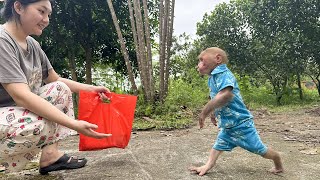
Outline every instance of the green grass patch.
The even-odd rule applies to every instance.
[[[156,119],[152,119],[148,118],[148,120],[147,120],[143,118],[136,118],[134,121],[133,126],[133,130],[136,131],[140,130],[141,131],[154,129],[157,130],[166,130],[179,129],[183,129],[189,127],[192,123],[194,118],[188,115],[183,115],[178,117],[174,114],[169,114],[171,115],[157,116]]]
[[[320,104],[320,97],[318,94],[317,90],[315,90],[303,89],[303,99],[301,100],[298,93],[293,91],[284,95],[283,96],[281,100],[281,106],[277,105],[275,95],[266,87],[262,87],[260,88],[252,89],[249,91],[242,91],[242,95],[245,102],[249,109],[268,109],[269,111],[276,112],[281,112],[294,111],[299,109],[308,108],[312,108],[312,107]]]

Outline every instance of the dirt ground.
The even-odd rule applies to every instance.
[[[212,125],[207,120],[205,129],[199,130],[196,123],[189,129],[169,131],[136,131],[132,133],[131,139],[129,145],[126,149],[118,149],[114,148],[98,151],[94,151],[78,152],[78,136],[74,136],[67,139],[61,143],[63,150],[69,154],[81,156],[85,156],[89,161],[85,168],[74,170],[65,170],[52,173],[48,176],[42,176],[38,174],[36,167],[19,173],[14,173],[7,175],[0,175],[0,179],[37,179],[94,180],[114,179],[125,180],[147,180],[151,179],[160,180],[188,180],[194,179],[245,180],[249,179],[256,180],[320,180],[320,106],[315,106],[310,109],[304,109],[292,112],[280,113],[271,113],[264,110],[254,111],[255,121],[256,126],[264,143],[269,146],[280,152],[283,159],[285,169],[285,173],[278,175],[274,175],[267,172],[272,166],[272,162],[238,148],[235,149],[231,152],[227,152],[222,155],[217,162],[217,166],[202,177],[196,175],[189,172],[187,168],[191,165],[203,164],[207,159],[209,150],[214,141],[218,131],[216,127]]]

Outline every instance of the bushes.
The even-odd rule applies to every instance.
[[[201,78],[198,76],[191,81],[187,82],[181,79],[174,80],[170,82],[169,88],[168,95],[163,103],[157,101],[155,105],[146,104],[142,98],[139,98],[137,107],[136,112],[136,118],[134,126],[134,129],[148,129],[152,128],[161,129],[184,128],[190,125],[194,118],[196,110],[200,109],[208,100],[209,91],[207,86],[207,82],[206,78]]]
[[[162,102],[156,102],[156,104],[152,105],[145,103],[143,99],[139,99],[137,107],[135,129],[146,129],[151,128],[162,129],[183,128],[188,126],[197,118],[198,114],[209,99],[209,90],[207,86],[207,81],[208,77],[201,77],[195,69],[189,69],[184,75],[170,81],[169,90],[166,99]],[[298,108],[307,107],[311,105],[315,105],[320,103],[320,97],[319,97],[316,89],[311,90],[304,87],[303,92],[304,98],[300,101],[298,89],[293,81],[290,85],[289,84],[281,99],[281,106],[277,105],[276,97],[273,90],[273,86],[264,78],[254,77],[247,75],[240,75],[235,73],[244,102],[250,110],[263,109],[267,109],[270,111],[291,111]]]
[[[207,86],[205,85],[207,84],[205,80],[200,79],[198,80],[204,81],[202,86],[195,85],[191,84],[185,82],[180,79],[179,79],[175,81],[173,81],[170,85],[170,87],[169,92],[164,104],[165,107],[169,107],[167,109],[168,111],[177,110],[172,106],[176,106],[193,109],[200,106],[207,101],[207,98],[209,94],[209,90]]]
[[[296,86],[289,87],[283,96],[281,100],[281,106],[277,105],[276,98],[272,90],[272,86],[267,82],[264,83],[264,85],[258,86],[253,85],[250,83],[249,87],[246,82],[246,89],[241,86],[243,79],[239,78],[238,80],[240,85],[241,93],[245,102],[247,106],[251,109],[267,108],[273,111],[287,111],[293,109],[300,108],[305,106],[309,106],[315,104],[319,104],[320,98],[316,90],[311,90],[306,88],[302,88],[304,97],[303,100],[300,100],[299,93]],[[247,82],[247,78],[243,80]]]
[[[189,78],[187,77],[171,80],[168,95],[163,103],[158,102],[154,105],[146,104],[141,97],[139,99],[136,111],[136,117],[133,129],[168,129],[185,128],[192,124],[205,104],[209,99],[209,90],[207,86],[207,77],[203,78],[198,75],[194,75]],[[293,90],[294,91],[288,91],[283,97],[282,102],[282,106],[277,106],[276,100],[272,90],[272,86],[265,82],[262,83],[248,76],[241,77],[236,75],[241,92],[246,105],[252,110],[263,108],[267,108],[271,111],[291,111],[295,109],[315,104],[319,104],[320,100],[316,90],[303,89],[304,95],[304,100],[299,100],[299,94]]]

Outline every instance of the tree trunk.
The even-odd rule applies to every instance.
[[[137,92],[137,87],[135,83],[134,77],[131,64],[129,58],[129,57],[125,44],[120,28],[118,23],[118,19],[117,18],[113,7],[112,2],[111,0],[107,0],[108,4],[112,17],[117,33],[119,41],[120,41],[121,49],[122,52],[124,57],[127,69],[133,92],[137,95],[138,91]]]
[[[277,106],[280,106],[281,104],[281,102],[282,94],[278,95],[276,97]]]
[[[318,91],[319,97],[320,95],[320,81],[319,76],[320,78],[320,71],[318,75],[315,76],[317,77],[313,77],[311,74],[307,73],[307,74],[313,81],[316,85]]]
[[[148,10],[147,4],[147,0],[143,0],[144,17],[145,21],[144,28],[145,26],[145,34],[146,42],[147,52],[147,56],[146,60],[148,69],[149,70],[148,77],[149,75],[150,92],[151,102],[155,101],[154,100],[154,89],[153,74],[152,59],[151,44],[151,40],[149,20],[148,15],[149,15]]]
[[[167,7],[168,9],[169,0],[164,0],[165,4],[164,6],[163,4],[163,0],[160,0],[160,12],[159,21],[161,26],[158,28],[161,29],[160,40],[159,44],[160,44],[159,62],[160,64],[160,88],[159,93],[160,93],[159,97],[161,101],[164,99],[164,84],[165,66],[166,52],[167,40],[166,42],[167,36],[167,26],[168,22],[167,20],[168,14]]]
[[[271,85],[272,83],[273,89],[274,94],[275,92],[276,98],[276,102],[279,107],[281,104],[281,100],[283,96],[283,95],[286,91],[287,89],[288,77],[279,77],[277,78],[269,78]]]
[[[86,81],[85,79],[86,84],[92,84],[92,71],[91,73],[92,65],[92,51],[91,47],[87,46],[85,46],[85,56],[86,68],[85,73],[86,71]]]
[[[318,84],[317,86],[318,92],[319,97],[320,95],[320,80],[318,80]]]
[[[298,85],[299,93],[300,100],[303,100],[303,94],[302,90],[301,81],[300,73],[298,71],[297,74],[297,81]]]
[[[130,16],[131,27],[133,35],[139,69],[140,77],[145,98],[147,102],[154,103],[155,93],[155,85],[153,77],[152,57],[151,46],[151,42],[148,13],[148,7],[147,0],[142,0],[143,6],[143,14],[141,11],[140,0],[128,0],[128,4]],[[168,87],[170,56],[170,51],[173,28],[174,7],[175,1],[173,0],[170,7],[170,0],[160,0],[160,14],[159,18],[160,24],[159,28],[160,44],[159,55],[160,53],[160,92],[161,96],[160,99],[163,100],[168,91]],[[112,7],[109,5],[112,5],[111,0],[108,0],[109,8]],[[115,26],[119,26],[118,23],[114,22]],[[121,29],[116,27],[118,33]],[[115,11],[110,9],[113,15]],[[144,16],[144,23],[143,20],[142,13]],[[119,37],[121,42],[122,37]]]
[[[316,80],[317,80],[316,86],[318,90],[318,93],[320,97],[320,79],[319,79],[320,78],[320,71],[319,71],[319,74],[317,75]],[[320,68],[320,66],[319,67]],[[320,70],[320,69],[319,70]]]
[[[165,99],[166,96],[168,92],[168,87],[170,75],[170,53],[172,42],[173,25],[174,13],[175,0],[160,0],[159,7],[160,11],[159,20],[160,27],[159,25],[160,35],[160,43],[159,41],[160,47],[159,54],[160,54],[159,58],[160,68],[160,98],[161,100]]]
[[[319,97],[320,95],[320,79],[317,78],[316,80],[317,80],[316,86],[318,91]]]
[[[71,72],[72,79],[73,81],[77,81],[76,67],[75,58],[75,52],[73,48],[70,49],[72,50],[68,52],[69,68]],[[76,107],[78,106],[78,94],[74,93],[72,94],[73,106]]]
[[[140,74],[144,92],[145,98],[147,101],[151,101],[150,81],[149,74],[149,69],[148,64],[146,59],[145,40],[144,33],[144,29],[142,19],[141,9],[139,0],[133,0],[134,11],[136,23],[137,33],[138,41],[138,45],[139,49],[138,50],[140,54],[141,60],[141,74]]]
[[[72,50],[68,52],[69,68],[71,72],[72,79],[73,81],[77,81],[76,68],[75,57],[75,53],[73,48]]]
[[[141,74],[142,67],[141,67],[142,65],[141,60],[141,56],[139,51],[139,47],[137,38],[137,34],[135,22],[135,19],[132,5],[131,0],[128,0],[128,4],[130,17],[131,28],[133,35],[134,42],[136,53],[137,63],[138,61],[139,74]]]
[[[165,67],[164,87],[164,94],[163,92],[164,98],[166,97],[168,92],[169,79],[170,71],[169,73],[170,67],[170,62],[171,52],[172,40],[173,28],[174,14],[175,0],[172,0],[171,5],[171,6],[169,5],[168,9],[169,13],[168,18],[169,23],[168,27],[167,36],[167,53]]]

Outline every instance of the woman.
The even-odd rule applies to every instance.
[[[100,98],[108,98],[103,94],[110,91],[107,88],[99,86],[94,86],[80,83],[59,77],[52,67],[48,59],[38,43],[38,42],[28,35],[41,35],[43,30],[49,25],[49,17],[52,11],[51,0],[6,0],[1,13],[6,23],[0,26],[0,133],[0,162],[7,172],[18,171],[22,169],[36,155],[41,151],[40,164],[39,173],[44,174],[56,170],[81,168],[86,164],[87,160],[83,158],[70,157],[58,150],[58,140],[62,139],[77,132],[95,138],[103,138],[111,136],[110,134],[104,134],[94,131],[98,126],[84,121],[74,119],[72,99],[72,92],[78,92],[79,90],[94,91],[100,94]],[[41,86],[44,82],[45,86]]]

